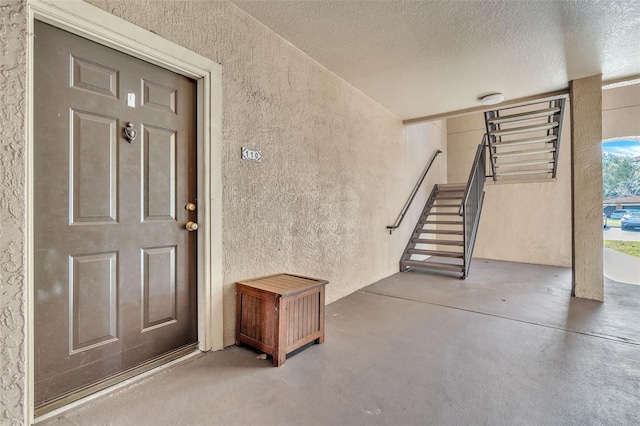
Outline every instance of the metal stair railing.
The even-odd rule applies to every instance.
[[[442,153],[442,150],[437,150],[432,156],[430,161],[425,169],[421,175],[412,192],[409,198],[402,209],[399,215],[394,224],[386,227],[389,231],[390,235],[396,229],[400,226],[411,204],[415,197],[427,174],[435,160],[438,155]]]
[[[551,102],[551,107],[560,107],[559,117],[556,118],[560,124],[557,128],[553,130],[552,134],[556,136],[554,146],[555,150],[553,154],[554,162],[552,176],[552,178],[556,178],[559,159],[560,146],[562,126],[564,114],[565,106],[565,99],[563,98]],[[551,121],[551,118],[548,120]]]
[[[465,279],[468,275],[471,260],[484,199],[484,186],[486,175],[486,152],[488,148],[487,143],[487,137],[486,134],[477,149],[473,164],[459,210],[459,215],[463,217],[464,258],[463,267],[464,267],[462,279]]]
[[[412,241],[417,231],[423,227],[419,219],[415,226],[414,230],[410,236],[407,244],[403,252],[403,254],[400,260],[400,267],[399,269],[402,273],[403,269],[402,262],[406,261],[411,259],[411,255],[410,250],[413,246]],[[433,203],[434,198],[436,197],[437,191],[437,185],[434,186],[424,207],[422,212],[421,217],[424,217],[425,213],[429,209],[429,205]]]
[[[508,179],[514,176],[535,175],[534,179],[539,179],[541,174],[548,178],[556,178],[558,167],[558,160],[565,103],[565,98],[560,98],[549,101],[541,101],[484,112],[489,160],[491,168],[491,176],[494,181]],[[533,145],[535,149],[522,149],[526,145]],[[512,161],[502,161],[504,157],[512,158]],[[541,108],[533,110],[537,105]]]

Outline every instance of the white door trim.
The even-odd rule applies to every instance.
[[[34,21],[38,20],[191,78],[197,81],[198,141],[198,216],[199,220],[198,239],[198,327],[199,349],[203,351],[223,349],[223,321],[222,226],[222,96],[222,78],[221,65],[96,7],[79,0],[60,1],[48,0],[28,0],[28,34],[27,127],[25,157],[26,161],[26,196],[27,234],[26,263],[27,299],[27,388],[25,406],[25,416],[31,424],[34,420],[33,408],[34,398],[34,287],[33,272],[34,268],[33,233],[34,214],[33,167],[33,107],[34,103],[33,78],[34,62],[33,47]]]

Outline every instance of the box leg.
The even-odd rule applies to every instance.
[[[279,367],[283,365],[286,361],[286,353],[283,351],[277,351],[273,356],[273,362],[274,366]]]
[[[325,335],[325,290],[324,285],[320,287],[319,300],[319,326],[320,336],[317,340],[317,343],[320,344],[324,343]]]

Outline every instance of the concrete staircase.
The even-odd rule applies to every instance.
[[[491,175],[494,181],[507,181],[548,180],[556,177],[561,130],[565,103],[565,99],[557,99],[552,101],[539,102],[521,106],[489,111],[485,112],[485,120],[487,132]]]
[[[459,212],[466,185],[462,184],[440,184],[435,185],[400,261],[400,270],[404,271],[414,268],[442,271],[459,274],[463,277],[465,273],[464,256],[464,241],[463,218]]]
[[[486,133],[482,142],[478,145],[467,183],[435,185],[400,260],[400,271],[420,269],[441,273],[459,275],[464,280],[468,275],[484,199],[484,185],[486,178],[514,183],[536,180],[550,180],[556,177],[565,99],[545,101],[485,112]],[[391,232],[398,227],[439,150],[432,158],[395,225],[387,227]]]

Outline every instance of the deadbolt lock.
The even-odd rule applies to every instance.
[[[198,228],[198,224],[192,221],[188,221],[190,222],[187,222],[186,226],[185,226],[188,231],[192,232],[197,230]]]
[[[196,205],[193,203],[190,202],[186,204],[185,209],[189,211],[195,211],[196,209]]]

